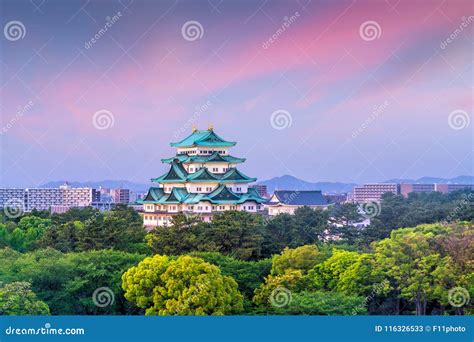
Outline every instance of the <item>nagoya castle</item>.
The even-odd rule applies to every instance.
[[[176,155],[170,158],[162,159],[163,163],[169,164],[169,170],[159,177],[150,180],[158,185],[150,188],[146,196],[142,201],[144,214],[144,225],[150,227],[167,225],[171,223],[173,215],[180,213],[198,215],[205,221],[210,221],[213,214],[229,210],[256,212],[263,210],[263,204],[266,200],[259,195],[255,189],[249,187],[249,183],[256,181],[256,178],[250,178],[237,169],[237,165],[245,162],[245,158],[237,158],[230,154],[231,147],[235,146],[236,142],[226,141],[214,132],[211,125],[208,130],[198,130],[194,127],[192,134],[182,140],[170,145],[177,149]]]

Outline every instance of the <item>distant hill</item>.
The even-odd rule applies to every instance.
[[[437,183],[460,184],[474,184],[474,176],[463,175],[452,178],[430,177],[426,176],[418,179],[391,179],[384,182],[385,183],[416,183],[420,184],[433,183]]]
[[[351,192],[357,184],[353,183],[331,182],[309,182],[290,175],[283,175],[285,176],[276,177],[257,183],[266,185],[268,193],[271,194],[276,190],[320,190],[324,193],[342,193]],[[72,187],[87,187],[98,188],[101,186],[107,188],[126,188],[134,191],[143,192],[147,191],[150,185],[148,184],[137,183],[124,180],[104,180],[102,181],[68,182]],[[452,178],[424,177],[417,179],[391,179],[384,182],[385,183],[452,183],[474,184],[474,176],[468,176],[465,175]],[[42,185],[41,187],[54,188],[64,184],[66,181],[53,181]]]
[[[276,190],[320,190],[324,193],[339,193],[352,192],[353,188],[359,184],[352,183],[330,182],[311,182],[305,181],[290,175],[285,175],[280,177],[276,177],[257,183],[260,184],[266,185],[268,193],[271,194]],[[448,183],[453,184],[457,183],[468,184],[474,184],[474,176],[467,176],[459,176],[452,178],[428,177],[424,177],[417,179],[391,179],[383,182],[386,183],[418,183],[422,184],[429,183]]]
[[[129,189],[133,191],[140,192],[144,192],[148,190],[149,186],[150,185],[146,184],[136,183],[124,180],[105,180],[101,181],[93,181],[77,182],[73,181],[68,183],[73,187],[85,187],[98,188],[101,186],[105,188],[124,188]],[[41,187],[48,188],[56,188],[66,183],[66,181],[54,181],[43,184]]]
[[[314,182],[314,183],[305,181],[290,175],[285,175],[280,177],[275,177],[268,180],[257,183],[258,184],[262,184],[267,186],[267,191],[270,195],[276,190],[320,190],[325,193],[333,193],[350,192],[356,184],[352,183],[328,182]]]

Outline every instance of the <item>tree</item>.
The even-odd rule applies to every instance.
[[[190,254],[190,256],[198,257],[209,263],[213,264],[219,267],[223,275],[232,277],[237,282],[240,292],[250,299],[252,298],[254,290],[263,283],[265,278],[270,272],[272,261],[271,259],[264,259],[257,261],[245,261],[222,255],[221,253],[215,252],[195,252]]]
[[[243,299],[237,288],[237,283],[231,277],[223,276],[217,266],[209,264],[201,259],[188,256],[182,256],[176,259],[165,256],[157,255],[146,258],[136,266],[128,270],[122,277],[122,287],[125,292],[125,298],[133,302],[139,307],[145,309],[146,315],[220,315],[238,313],[243,309],[242,303]]]
[[[80,208],[72,207],[67,212],[59,214],[55,214],[51,215],[52,225],[60,225],[69,222],[79,221],[84,223],[85,221],[89,220],[94,217],[98,217],[103,214],[99,210],[92,207],[88,207]]]
[[[390,237],[390,232],[398,228],[407,227],[414,227],[418,225],[444,221],[449,222],[460,220],[472,221],[474,218],[474,205],[472,200],[474,197],[474,191],[466,189],[445,194],[437,192],[423,193],[410,193],[407,198],[391,193],[387,193],[382,196],[382,200],[380,204],[380,213],[375,217],[371,219],[371,224],[363,232],[361,240],[367,247],[370,242]]]
[[[437,295],[441,292],[446,293],[449,289],[439,290],[447,283],[454,283],[453,264],[451,257],[445,254],[439,247],[437,235],[447,233],[450,229],[437,225],[424,225],[413,228],[398,229],[392,232],[391,237],[378,242],[375,246],[375,254],[377,271],[384,274],[391,279],[392,286],[399,294],[401,298],[405,298],[414,302],[417,316],[426,314],[427,303],[431,300],[437,299]]]
[[[80,231],[78,244],[79,250],[103,249],[113,247],[120,250],[136,251],[136,244],[144,243],[146,233],[139,215],[131,208],[124,206],[118,206],[111,211],[104,214],[103,218],[95,215],[93,219],[86,220],[84,224],[84,228]]]
[[[342,226],[347,226],[351,223],[355,222],[359,222],[362,218],[362,217],[358,210],[358,205],[354,203],[343,203],[335,206],[333,211],[332,216],[335,219],[337,223],[344,225]]]
[[[336,292],[328,292],[322,291],[310,292],[293,293],[292,298],[287,307],[280,308],[280,313],[291,315],[343,315],[366,314],[367,310],[364,304],[365,299],[363,297],[351,296]]]
[[[73,314],[77,315],[94,314],[133,314],[139,312],[136,308],[131,307],[129,303],[124,299],[121,287],[121,276],[128,269],[143,259],[142,255],[110,250],[92,251],[77,253],[69,253],[65,254],[53,249],[39,250],[24,254],[16,252],[10,249],[2,249],[0,253],[0,282],[28,281],[32,284],[32,289],[40,299],[48,304],[52,314],[57,315]],[[95,289],[107,287],[109,293],[113,293],[114,301],[103,307],[99,307],[94,303],[93,296]]]
[[[271,273],[275,275],[283,274],[289,269],[301,270],[303,274],[304,274],[315,266],[319,262],[321,261],[320,256],[319,249],[314,245],[306,245],[293,249],[285,248],[280,255],[274,255],[272,261],[272,266]]]
[[[179,214],[174,217],[171,225],[167,227],[158,227],[149,234],[146,239],[149,245],[155,253],[171,255],[175,255],[186,254],[194,251],[217,252],[243,260],[255,260],[261,257],[261,245],[263,238],[263,222],[261,216],[239,211],[228,211],[214,215],[212,222],[208,223],[203,222],[197,218]]]
[[[81,235],[81,231],[84,227],[84,224],[80,221],[76,221],[72,222],[69,222],[51,227],[44,235],[39,243],[43,247],[51,247],[63,252],[70,252],[78,250],[79,236]]]
[[[275,254],[279,253],[286,247],[293,245],[293,234],[296,230],[296,224],[294,220],[294,216],[286,213],[282,213],[277,215],[273,218],[269,220],[266,224],[264,228],[264,239],[262,245],[262,255],[265,257],[269,257]]]
[[[221,253],[235,257],[242,260],[255,260],[261,257],[261,246],[263,239],[263,221],[261,215],[256,215],[241,211],[227,211],[222,213],[214,215],[211,223],[208,228],[204,230],[203,242],[208,241],[212,241]]]
[[[296,209],[294,213],[294,217],[296,230],[293,233],[293,239],[291,245],[288,247],[294,247],[316,243],[319,241],[324,241],[324,235],[328,228],[329,211],[320,209],[314,209],[305,206]]]
[[[283,302],[288,302],[291,295],[291,293],[303,290],[305,286],[302,282],[303,274],[301,270],[297,270],[287,269],[284,274],[276,275],[270,275],[265,279],[265,283],[256,289],[253,299],[254,304],[261,307],[265,307],[269,309],[274,309],[280,306],[274,302],[278,302],[279,294],[283,297]]]
[[[0,284],[0,315],[48,315],[50,314],[48,306],[46,303],[38,299],[36,295],[31,289],[31,284],[27,282],[12,282],[14,283]]]
[[[131,208],[124,206],[118,206],[111,211],[104,214],[99,211],[90,209],[75,210],[66,216],[76,220],[64,222],[64,217],[53,217],[55,223],[46,233],[40,243],[41,247],[51,247],[64,252],[96,250],[112,248],[125,251],[134,252],[142,252],[146,251],[145,237],[146,232],[143,226],[139,215]],[[86,219],[85,213],[92,215]]]
[[[341,250],[334,248],[332,254],[333,255],[323,262],[315,266],[308,274],[307,278],[310,279],[310,286],[317,290],[323,290],[339,292],[348,295],[364,295],[371,290],[372,284],[376,283],[376,279],[371,274],[372,266],[372,256],[368,254],[360,254],[356,252]]]
[[[146,237],[147,244],[153,251],[154,253],[168,255],[178,255],[190,253],[191,251],[206,250],[206,248],[201,245],[201,237],[203,234],[203,223],[198,218],[191,216],[187,216],[182,214],[178,214],[173,217],[171,226],[158,227],[149,233]],[[217,247],[211,247],[208,249],[217,249]]]
[[[51,223],[51,219],[44,219],[34,216],[23,216],[17,224],[10,222],[6,224],[0,224],[0,246],[8,246],[18,251],[24,251],[31,250],[37,247],[38,242],[49,228]]]

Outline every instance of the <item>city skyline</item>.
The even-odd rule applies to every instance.
[[[324,4],[313,2],[206,3],[202,6],[187,2],[148,3],[139,1],[90,3],[81,1],[35,3],[6,1],[1,4],[3,34],[0,38],[1,158],[0,187],[37,186],[55,180],[81,181],[111,179],[146,183],[166,170],[159,158],[174,153],[169,141],[179,141],[191,133],[193,125],[205,130],[212,123],[218,134],[238,143],[234,155],[247,157],[248,163],[242,171],[257,176],[260,181],[288,174],[309,181],[333,181],[359,183],[384,181],[394,178],[447,177],[473,174],[472,105],[472,9],[466,1],[453,4],[436,1],[424,3],[361,3],[345,1]],[[20,38],[8,34],[7,24],[20,21]]]

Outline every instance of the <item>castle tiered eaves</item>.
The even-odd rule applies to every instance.
[[[180,212],[198,214],[206,221],[211,219],[213,213],[228,210],[241,210],[251,212],[263,210],[262,203],[267,202],[253,189],[247,185],[257,179],[248,176],[236,168],[237,164],[245,163],[245,158],[238,158],[230,155],[228,150],[237,143],[224,140],[211,129],[205,130],[193,130],[192,134],[182,140],[170,145],[177,148],[177,152],[174,157],[162,159],[163,163],[170,164],[169,170],[158,178],[151,178],[152,182],[158,183],[157,187],[150,188],[145,198],[141,201],[144,209],[144,222],[146,226],[157,226],[170,224],[172,215]]]

